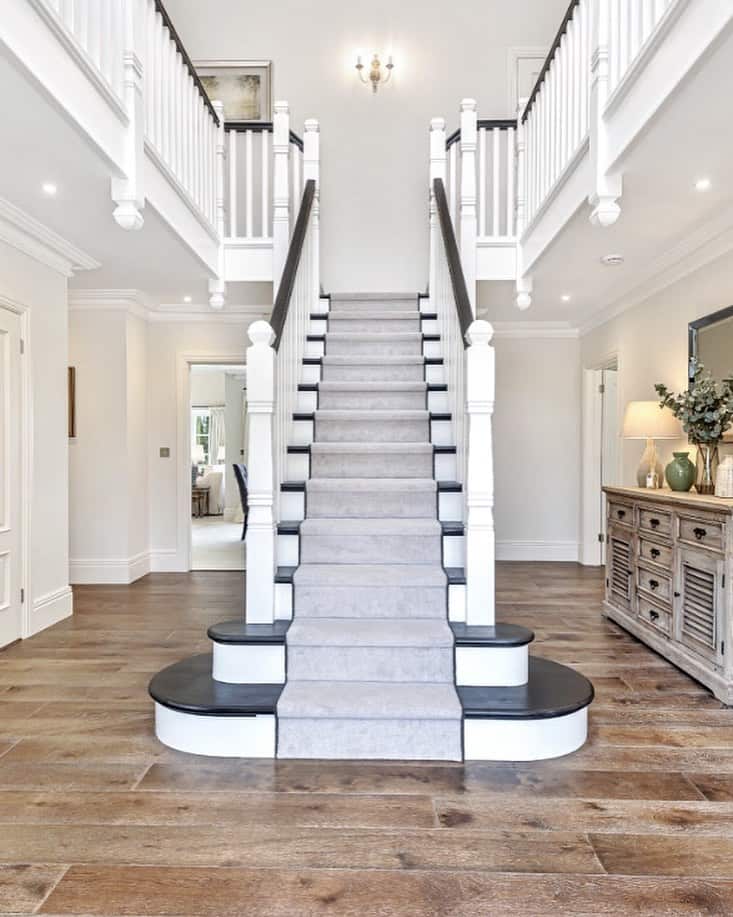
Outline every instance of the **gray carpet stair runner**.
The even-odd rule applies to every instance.
[[[306,518],[300,526],[300,564],[294,576],[294,620],[287,634],[287,682],[277,705],[279,757],[461,760],[462,710],[454,685],[454,639],[447,621],[447,580],[441,564],[441,528],[439,524],[419,314],[415,297],[385,296],[378,301],[347,297],[331,301],[307,491]]]

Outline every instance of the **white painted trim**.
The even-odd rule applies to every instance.
[[[70,558],[69,567],[70,582],[74,584],[130,584],[151,572],[151,558],[149,550],[128,557],[120,558]]]
[[[483,718],[464,718],[464,754],[466,760],[519,761],[546,760],[566,755],[580,748],[587,740],[588,706],[573,713],[553,718],[504,720]]]
[[[133,289],[85,289],[69,291],[69,310],[75,312],[124,312],[135,316],[147,322],[183,322],[230,323],[247,324],[263,317],[268,317],[272,309],[271,305],[240,306],[229,304],[221,311],[212,310],[207,303],[197,304],[171,304],[149,305],[143,292]]]
[[[579,329],[566,322],[545,322],[539,321],[517,322],[501,322],[492,322],[495,338],[520,339],[577,339],[580,335]]]
[[[507,84],[508,88],[507,111],[516,112],[520,98],[517,83],[517,66],[519,61],[523,59],[533,59],[545,61],[549,50],[548,46],[519,46],[507,48]]]
[[[67,585],[49,593],[43,595],[33,600],[30,622],[29,633],[23,636],[30,637],[68,617],[73,614],[73,596],[71,588]]]
[[[187,713],[171,709],[155,702],[155,729],[157,738],[165,745],[180,751],[192,754],[223,757],[264,758],[275,758],[276,746],[276,729],[275,716],[271,714],[245,717],[233,716],[211,716]]]
[[[150,549],[150,572],[178,572],[182,569],[178,559],[178,552],[174,549]]]
[[[212,676],[216,681],[233,684],[285,684],[285,644],[229,644],[213,641]]]
[[[519,540],[499,540],[496,544],[496,560],[501,561],[536,561],[559,562],[578,562],[579,552],[578,541],[541,541]]]
[[[70,277],[76,270],[92,270],[101,267],[100,263],[64,238],[4,198],[0,198],[0,239],[10,245],[65,276]]]
[[[456,684],[460,686],[476,686],[505,687],[526,685],[529,679],[528,664],[528,644],[518,646],[457,646],[455,652]]]

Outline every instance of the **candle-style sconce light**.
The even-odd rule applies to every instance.
[[[386,65],[383,66],[376,52],[372,56],[368,76],[364,75],[365,66],[361,55],[357,56],[356,68],[361,82],[372,87],[372,92],[376,94],[380,85],[386,85],[390,80],[394,66],[392,55],[388,56]]]

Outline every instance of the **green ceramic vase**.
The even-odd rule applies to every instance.
[[[673,452],[674,459],[666,466],[665,475],[668,484],[673,491],[681,492],[685,492],[689,491],[695,482],[696,474],[696,465],[689,460],[689,452]]]

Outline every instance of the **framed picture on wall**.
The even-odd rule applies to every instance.
[[[220,100],[224,105],[224,121],[229,122],[256,121],[270,121],[272,116],[272,63],[268,61],[220,61],[204,60],[194,62],[194,66],[211,101]]]

